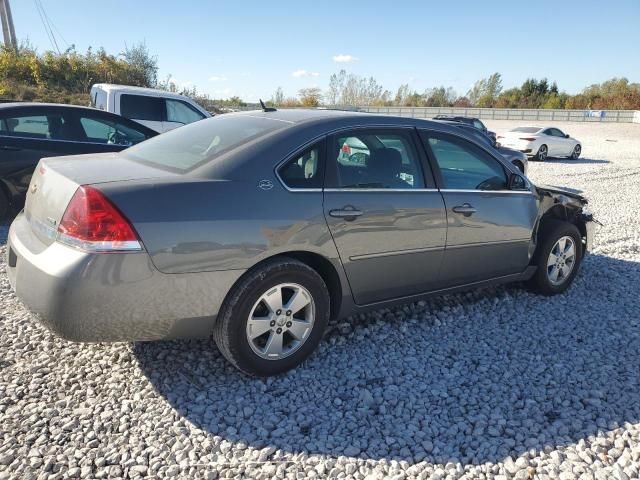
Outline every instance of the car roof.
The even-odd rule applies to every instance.
[[[33,107],[55,107],[72,108],[85,109],[96,110],[95,108],[87,106],[76,105],[66,104],[48,103],[42,102],[8,102],[4,103],[0,103],[0,109],[10,108]]]
[[[449,131],[455,132],[457,127],[448,125],[444,122],[432,120],[373,113],[342,110],[293,108],[295,109],[279,109],[272,111],[257,110],[229,113],[223,115],[244,115],[281,121],[294,125],[321,124],[329,126],[333,123],[340,127],[346,127],[350,124],[355,127],[361,124],[362,126],[372,125],[407,126],[441,128],[444,124]]]
[[[133,92],[157,96],[179,98],[183,99],[187,97],[178,93],[164,90],[144,87],[115,84],[99,83],[92,85],[91,89],[98,88],[105,91],[116,91]]]

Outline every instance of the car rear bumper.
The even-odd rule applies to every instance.
[[[181,274],[164,274],[156,270],[146,252],[128,253],[87,253],[56,242],[48,246],[37,239],[22,212],[11,225],[7,243],[7,268],[10,284],[18,296],[43,324],[59,336],[69,340],[87,342],[155,340],[183,338],[206,338],[211,334],[217,313],[227,292],[244,271],[237,270]]]

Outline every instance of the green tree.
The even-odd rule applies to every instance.
[[[300,89],[298,93],[302,106],[309,107],[315,107],[319,106],[322,98],[322,93],[320,88],[314,87]]]

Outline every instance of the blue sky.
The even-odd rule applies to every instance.
[[[441,85],[454,87],[459,94],[465,94],[475,81],[496,71],[502,74],[504,88],[520,85],[527,77],[547,78],[569,93],[575,93],[590,84],[621,76],[640,83],[640,0],[578,1],[440,1],[306,1],[212,1],[40,0],[55,27],[60,47],[74,43],[79,51],[103,46],[110,53],[119,53],[128,45],[144,41],[151,52],[158,56],[161,79],[171,74],[178,84],[191,85],[217,98],[239,95],[247,100],[270,97],[279,85],[292,97],[301,87],[316,86],[326,89],[331,74],[343,68],[352,73],[374,77],[386,88],[392,91],[405,82],[418,91]],[[40,52],[52,48],[33,0],[10,0],[18,39],[28,39]]]

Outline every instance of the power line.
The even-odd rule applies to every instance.
[[[56,41],[55,36],[51,28],[47,23],[45,19],[46,14],[42,5],[38,0],[33,0],[46,33],[53,48],[60,54],[60,50]]]
[[[38,2],[43,13],[46,21],[49,26],[49,30],[53,33],[52,28],[56,31],[58,35],[65,44],[66,44],[67,48],[71,46],[69,44],[66,40],[60,31],[48,15],[44,6],[42,3],[42,0],[38,0]]]

